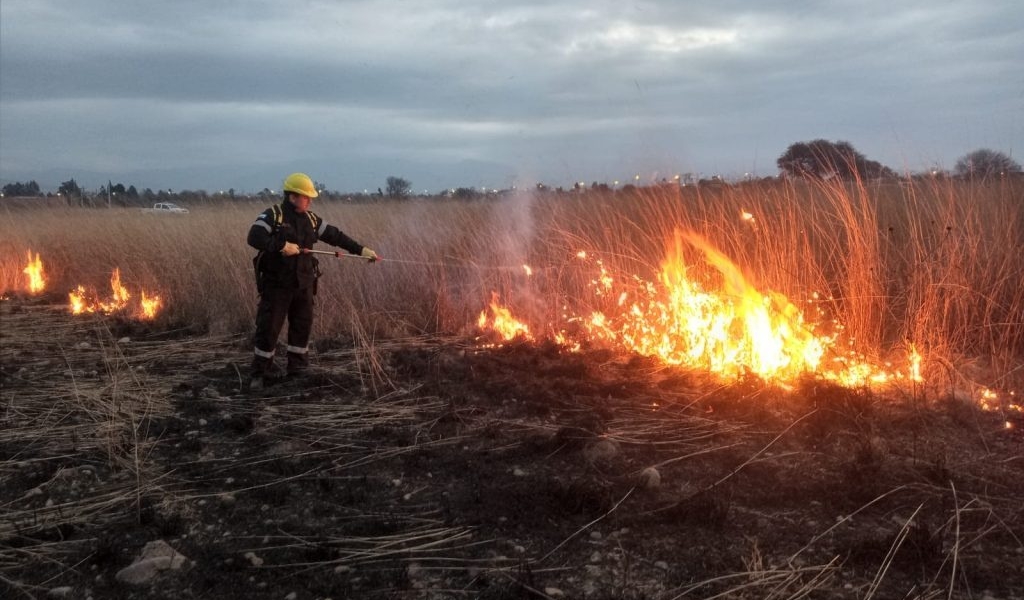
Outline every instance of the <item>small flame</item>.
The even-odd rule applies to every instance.
[[[28,251],[28,263],[23,272],[26,276],[27,280],[26,287],[31,294],[37,294],[43,291],[46,283],[43,271],[43,265],[37,252],[33,260],[32,251]]]
[[[119,268],[115,268],[110,281],[112,292],[112,302],[104,312],[112,312],[119,309],[124,308],[127,304],[131,296],[126,288],[122,285],[121,280],[120,272]]]
[[[911,345],[910,354],[909,353],[910,371],[909,377],[912,381],[920,383],[924,381],[922,374],[922,357],[913,345]]]
[[[133,296],[123,284],[119,268],[115,268],[110,279],[111,297],[107,300],[101,300],[94,294],[90,294],[83,285],[78,285],[74,291],[69,293],[69,303],[72,314],[97,313],[109,314],[123,311],[127,309]],[[143,320],[150,320],[156,317],[163,304],[160,296],[148,296],[145,291],[141,291],[138,307],[134,312],[135,316]]]
[[[528,265],[524,264],[522,266],[526,275],[528,277],[533,275],[533,271],[531,267]]]
[[[83,286],[79,285],[75,290],[69,293],[69,300],[71,312],[76,315],[81,314],[84,312],[94,312],[94,309],[90,311],[90,305],[86,300],[86,292]]]
[[[146,320],[150,320],[155,318],[162,304],[162,301],[160,296],[147,297],[146,292],[142,290],[140,303],[141,311],[141,317]]]
[[[490,318],[486,309],[480,313],[478,320],[478,327],[483,330],[488,329],[495,331],[506,341],[511,341],[517,338],[528,340],[533,340],[527,325],[514,318],[509,310],[499,305],[499,297],[496,292],[492,292],[492,299],[490,305]]]

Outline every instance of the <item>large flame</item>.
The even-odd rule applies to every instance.
[[[122,283],[119,268],[115,268],[110,279],[111,295],[107,300],[100,300],[97,294],[91,293],[82,285],[77,286],[75,290],[69,293],[69,299],[70,309],[73,314],[94,313],[113,314],[111,313],[126,311],[129,307],[132,295]],[[156,317],[162,305],[161,296],[151,296],[142,291],[140,300],[133,313],[138,319],[150,320]]]
[[[667,364],[696,366],[727,376],[752,373],[766,379],[790,380],[802,373],[816,370],[824,352],[825,341],[816,337],[805,324],[803,314],[784,295],[775,293],[763,294],[753,286],[736,266],[701,237],[691,233],[680,233],[675,236],[674,245],[661,267],[660,286],[645,286],[646,293],[628,306],[617,320],[595,315],[590,321],[591,327],[600,334],[619,341],[630,351],[659,358]],[[688,276],[688,269],[683,259],[683,241],[701,250],[709,264],[723,275],[723,290],[706,291]]]
[[[780,292],[761,292],[733,262],[699,235],[687,232],[676,232],[656,282],[645,281],[633,274],[623,278],[625,285],[598,260],[598,272],[591,282],[592,290],[605,308],[583,316],[567,315],[566,320],[577,324],[571,333],[561,326],[553,326],[556,342],[573,350],[582,342],[604,342],[641,355],[655,357],[665,363],[700,368],[727,377],[752,375],[784,385],[807,373],[848,386],[874,385],[899,380],[922,381],[923,356],[911,346],[904,369],[877,363],[851,350],[853,343],[839,344],[836,336],[816,333],[815,323],[808,322],[802,310]],[[487,310],[482,313],[477,325],[497,331],[508,341],[519,331],[529,333],[527,325],[515,319],[509,309],[499,306],[495,294],[489,307],[494,319],[487,320]],[[691,276],[683,254],[687,248],[697,249],[720,276],[721,283],[711,290]],[[833,330],[842,331],[841,324],[831,323]],[[587,261],[587,254],[581,251],[576,257]]]
[[[28,251],[28,262],[23,272],[26,276],[26,287],[29,293],[33,294],[37,294],[45,290],[46,281],[43,272],[43,266],[39,254],[36,252],[34,259],[32,251]]]

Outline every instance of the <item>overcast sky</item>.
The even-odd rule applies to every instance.
[[[1024,147],[1024,9],[1019,0],[704,1],[436,0],[269,1],[259,0],[1,0],[0,5],[0,177],[4,182],[36,180],[46,189],[74,176],[83,187],[98,187],[111,180],[144,189],[279,190],[284,175],[301,169],[332,190],[353,191],[382,187],[389,174],[406,178],[417,191],[457,187],[549,185],[658,179],[684,173],[733,177],[776,175],[775,161],[791,143],[819,138],[848,141],[865,156],[901,171],[954,166],[956,159],[979,147],[1002,151],[1020,162]]]

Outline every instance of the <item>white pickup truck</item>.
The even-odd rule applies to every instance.
[[[185,214],[190,213],[188,209],[179,206],[173,203],[165,202],[155,203],[152,208],[146,208],[142,209],[143,212],[149,214]]]

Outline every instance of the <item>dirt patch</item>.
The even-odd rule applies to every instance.
[[[1024,597],[1024,507],[1024,422],[1008,430],[1005,417],[941,398],[902,400],[815,383],[788,392],[753,381],[723,383],[697,373],[596,350],[569,355],[545,344],[482,348],[466,339],[420,339],[378,343],[368,349],[340,343],[317,346],[312,375],[247,393],[241,375],[249,359],[246,339],[174,336],[96,318],[76,319],[46,305],[4,300],[0,374],[4,408],[0,423],[0,576],[5,597],[146,598],[755,598]],[[126,583],[118,577],[154,541],[163,541],[186,559],[179,568],[158,570],[149,584]]]

